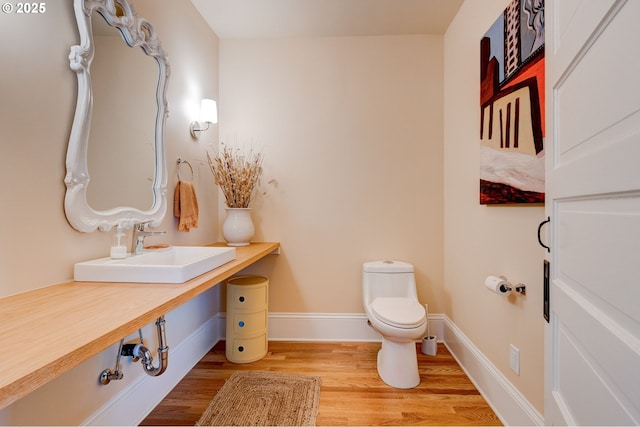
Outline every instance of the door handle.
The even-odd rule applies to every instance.
[[[544,248],[550,253],[550,247],[546,245],[542,242],[541,236],[541,232],[542,228],[545,224],[550,222],[550,217],[548,216],[546,220],[541,222],[538,227],[537,236],[539,244]]]

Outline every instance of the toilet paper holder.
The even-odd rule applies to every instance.
[[[526,285],[522,283],[518,283],[515,287],[511,284],[505,276],[497,276],[501,278],[506,282],[507,282],[509,288],[514,291],[523,295],[526,295]]]
[[[526,295],[526,285],[525,285],[521,283],[517,285],[516,285],[514,289],[517,293],[519,293],[523,295]]]

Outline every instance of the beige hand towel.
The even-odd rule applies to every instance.
[[[179,181],[176,186],[174,197],[174,216],[179,219],[178,230],[189,232],[191,228],[198,228],[198,220],[199,208],[194,186],[191,182],[187,182]]]

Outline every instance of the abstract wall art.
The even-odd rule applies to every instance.
[[[480,204],[544,203],[544,136],[545,132],[544,41],[544,0],[513,0],[484,35],[480,43],[481,62],[480,103],[481,108],[480,139]]]

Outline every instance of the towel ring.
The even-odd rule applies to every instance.
[[[192,181],[194,177],[194,172],[192,166],[187,160],[183,160],[179,158],[177,161],[177,176],[179,181],[182,182],[184,181],[180,175],[180,170],[182,165],[185,164],[189,167],[191,173],[191,177],[190,181]]]

